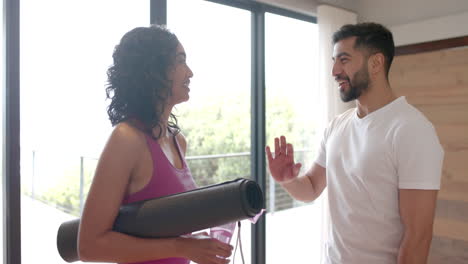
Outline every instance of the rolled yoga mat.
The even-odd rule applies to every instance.
[[[236,180],[226,182],[172,195],[137,202],[121,206],[119,213],[114,223],[113,230],[134,236],[146,238],[156,238],[175,237],[204,229],[254,217],[264,208],[263,192],[256,182],[241,178]],[[80,218],[60,224],[57,237],[57,247],[60,255],[65,261],[70,262],[79,260],[77,249],[77,237]]]

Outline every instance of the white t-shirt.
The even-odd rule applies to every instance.
[[[326,129],[316,163],[326,168],[330,221],[327,240],[325,246],[325,264],[396,264],[399,248],[403,233],[403,228],[399,214],[398,189],[439,189],[444,152],[440,144],[434,128],[422,113],[408,103],[404,97],[399,98],[362,118],[357,117],[357,108],[349,110],[335,118]]]

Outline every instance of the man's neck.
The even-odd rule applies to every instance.
[[[396,95],[393,92],[388,82],[385,81],[378,84],[377,83],[371,87],[363,94],[356,100],[356,104],[358,112],[358,117],[362,118],[371,113],[383,107],[396,99]]]

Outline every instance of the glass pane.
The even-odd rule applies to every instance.
[[[22,218],[22,264],[43,263],[67,263],[60,258],[56,248],[56,236],[59,225],[63,222],[78,217],[88,190],[98,156],[111,131],[111,126],[106,113],[105,88],[107,67],[112,63],[112,50],[124,33],[135,27],[149,25],[149,1],[120,1],[106,0],[96,1],[88,0],[72,1],[50,0],[39,1],[31,0],[21,0],[21,178],[22,198],[21,210]]]
[[[266,143],[274,150],[274,137],[285,135],[289,143],[293,143],[295,154],[295,161],[303,163],[301,174],[312,165],[317,150],[316,131],[319,120],[317,104],[317,71],[316,64],[318,60],[317,51],[317,25],[307,22],[267,13],[265,17],[266,97]],[[266,244],[267,264],[296,263],[320,263],[321,211],[319,201],[307,204],[294,200],[272,179],[267,169],[267,210]],[[294,243],[285,243],[285,241],[294,241]],[[295,252],[292,254],[285,254],[285,252]]]
[[[187,52],[188,63],[194,73],[191,83],[190,100],[177,108],[181,128],[188,141],[187,157],[191,171],[198,185],[202,186],[225,181],[241,177],[250,178],[250,130],[251,52],[250,48],[251,42],[251,13],[248,11],[206,1],[200,1],[170,0],[168,4],[168,26],[178,37]],[[250,264],[250,225],[249,221],[244,221],[241,229],[242,245],[246,261]],[[235,259],[240,258],[239,252]]]
[[[4,134],[4,109],[5,81],[4,77],[5,71],[5,60],[4,41],[5,29],[3,25],[2,30],[0,37],[0,54],[1,58],[0,65],[0,139],[2,143],[0,149],[0,168],[1,174],[0,172],[2,182],[0,190],[0,209],[2,213],[0,223],[1,224],[0,231],[0,257],[3,261],[3,251],[4,247],[3,244],[4,240],[3,235],[3,222],[4,218],[3,213],[3,184],[4,170],[3,166],[4,164],[3,160],[4,150],[4,141],[5,143]],[[0,8],[0,15],[1,19],[0,21],[4,21],[4,1],[2,1]]]

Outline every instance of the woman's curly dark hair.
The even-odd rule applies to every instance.
[[[123,121],[136,122],[143,126],[144,132],[148,133],[156,139],[160,137],[162,132],[161,119],[168,98],[171,94],[171,84],[166,75],[174,64],[177,47],[179,43],[178,38],[165,27],[153,25],[149,27],[139,27],[130,31],[123,36],[119,44],[115,47],[113,55],[113,65],[107,70],[108,82],[106,88],[107,98],[112,100],[106,111],[113,126]],[[178,126],[176,117],[171,112],[169,126],[172,132],[178,133],[180,130]],[[161,127],[159,135],[154,136],[152,130],[157,126]]]

